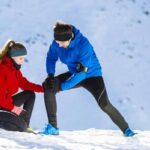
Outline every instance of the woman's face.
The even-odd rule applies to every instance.
[[[27,55],[23,55],[23,56],[12,57],[12,58],[18,65],[22,65],[24,63],[26,56]]]
[[[69,45],[71,41],[71,39],[67,41],[56,41],[56,42],[59,46],[60,47],[67,48]]]

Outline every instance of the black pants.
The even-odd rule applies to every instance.
[[[22,114],[21,116],[26,122],[29,127],[29,125],[31,116],[35,100],[35,93],[31,91],[24,91],[20,93],[19,93],[12,97],[14,105],[18,106],[22,106],[23,104],[23,109],[26,110],[26,113]]]
[[[89,78],[82,81],[74,87],[72,88],[75,88],[82,87],[86,89],[93,95],[99,106],[104,112],[108,114],[108,115],[115,124],[124,132],[127,127],[128,129],[128,125],[127,123],[123,117],[119,112],[110,102],[108,98],[106,90],[103,79],[102,77],[91,77],[93,78]],[[56,97],[56,93],[54,93],[50,90],[46,90],[44,94],[46,108],[49,122],[50,123],[54,126],[57,127],[57,110]],[[61,81],[59,82],[63,82],[68,79],[71,75],[68,71],[67,73],[62,74],[56,77],[57,78]]]

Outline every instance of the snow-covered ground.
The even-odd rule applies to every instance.
[[[143,149],[149,146],[150,137],[150,133],[142,130],[150,130],[150,93],[150,32],[150,0],[76,0],[72,1],[68,0],[56,0],[52,1],[44,0],[0,0],[0,48],[8,38],[24,43],[28,50],[28,58],[22,69],[23,74],[31,81],[38,83],[42,83],[46,76],[45,59],[48,48],[53,38],[52,26],[58,20],[63,20],[74,25],[81,30],[84,35],[88,37],[94,48],[103,68],[103,74],[110,100],[119,110],[127,120],[132,129],[140,130],[140,134],[132,138],[123,138],[121,132],[107,131],[108,129],[115,130],[119,130],[112,122],[107,115],[102,112],[97,105],[93,97],[83,88],[62,92],[57,95],[58,109],[58,125],[63,134],[58,137],[43,137],[25,134],[22,138],[20,133],[6,134],[7,132],[0,132],[0,149],[8,148],[5,143],[12,143],[12,148],[15,148],[15,142],[17,147],[28,148],[32,147],[36,149],[45,148],[49,146],[54,146],[51,149],[60,149],[69,149],[70,145],[74,150],[77,146],[81,149],[96,149],[98,145],[102,149]],[[31,126],[37,130],[41,130],[47,122],[47,119],[44,105],[43,94],[38,94],[31,121]],[[58,61],[56,74],[62,73],[66,71],[66,67]],[[96,128],[93,130],[83,131],[91,128]],[[107,129],[105,132],[98,129]],[[113,137],[109,136],[113,133]],[[77,131],[72,132],[73,129]],[[66,142],[68,145],[64,146]],[[12,138],[16,135],[15,139]]]
[[[61,131],[61,135],[57,136],[46,136],[30,134],[29,133],[9,132],[0,130],[0,150],[24,150],[28,149],[39,150],[113,150],[149,150],[150,148],[150,131],[143,131],[145,132],[138,131],[137,130],[138,134],[131,138],[124,137],[120,131],[109,130],[105,130],[87,129],[89,130],[75,131]]]

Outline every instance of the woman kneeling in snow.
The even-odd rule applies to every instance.
[[[43,92],[43,89],[41,85],[35,84],[30,82],[24,77],[23,76],[20,70],[21,66],[24,62],[27,52],[26,48],[21,44],[15,42],[11,40],[9,40],[4,46],[1,53],[0,58],[0,110],[1,108],[0,115],[0,127],[1,127],[8,130],[13,130],[24,131],[28,129],[32,112],[34,104],[35,98],[35,93],[33,92]],[[22,125],[18,123],[22,121],[26,124],[21,124],[27,127],[22,127],[20,126]],[[20,87],[23,91],[19,93],[17,93],[17,92]]]

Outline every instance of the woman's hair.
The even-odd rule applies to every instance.
[[[3,57],[6,55],[10,56],[9,55],[10,51],[24,49],[26,49],[25,46],[20,43],[16,43],[15,41],[11,40],[7,40],[4,45],[0,51],[0,62],[1,62]]]
[[[72,39],[73,29],[72,25],[61,22],[56,22],[56,24],[55,24],[53,29],[54,33],[54,39],[60,41],[66,41],[70,39],[71,37]]]
[[[3,56],[7,54],[11,46],[15,44],[16,43],[12,40],[7,40],[4,45],[0,51],[0,63],[2,60],[2,58],[5,57]]]
[[[15,50],[26,49],[24,45],[23,44],[12,41],[9,45],[8,50],[8,52],[12,50]]]

